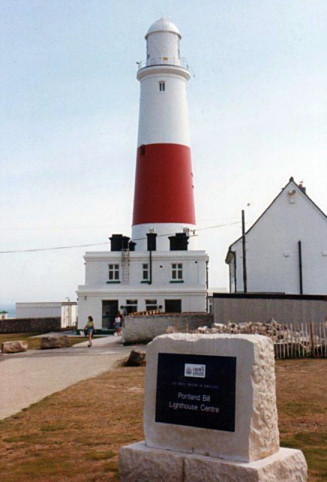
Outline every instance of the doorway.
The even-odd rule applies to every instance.
[[[103,300],[102,303],[102,328],[105,329],[112,329],[114,326],[114,319],[118,311],[118,300]]]
[[[165,312],[168,313],[181,313],[182,309],[182,302],[181,300],[171,299],[169,300],[165,300]]]

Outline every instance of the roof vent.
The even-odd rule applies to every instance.
[[[300,181],[299,186],[300,190],[304,193],[306,194],[306,187],[304,187],[303,182],[304,181]]]
[[[296,190],[294,189],[290,190],[289,190],[287,194],[288,194],[288,199],[290,204],[294,204],[295,202],[295,198]]]

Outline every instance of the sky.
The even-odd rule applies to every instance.
[[[293,176],[296,182],[304,181],[308,195],[327,213],[326,165],[327,139],[327,1],[323,0],[71,0],[0,0],[0,305],[26,301],[53,301],[76,300],[76,287],[84,282],[84,251],[109,249],[108,239],[112,233],[130,234],[132,212],[139,104],[139,85],[136,79],[137,62],[145,59],[145,34],[151,24],[162,16],[169,16],[182,33],[181,55],[187,59],[191,73],[188,89],[188,96],[199,247],[209,253],[209,278],[211,287],[228,290],[228,270],[225,259],[228,248],[241,234],[241,210],[245,209],[246,227],[250,226]],[[68,249],[16,252],[31,249],[57,248],[64,246],[75,246]]]

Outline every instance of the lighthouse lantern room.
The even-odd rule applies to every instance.
[[[187,102],[187,82],[190,76],[186,63],[180,56],[180,45],[181,35],[178,29],[169,19],[161,18],[150,27],[145,37],[147,45],[145,62],[139,65],[137,77],[140,83],[140,103],[132,230],[131,238],[120,234],[113,234],[110,238],[112,250],[104,252],[86,252],[85,257],[85,284],[78,287],[79,321],[81,328],[89,315],[93,316],[97,328],[111,328],[116,313],[124,309],[128,313],[137,311],[158,310],[165,312],[202,312],[206,311],[207,271],[208,256],[204,251],[196,250],[194,199]]]

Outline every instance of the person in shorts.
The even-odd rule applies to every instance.
[[[92,316],[88,316],[88,320],[86,324],[85,329],[87,334],[88,340],[88,347],[91,347],[92,345],[92,340],[93,334],[95,330],[94,323]]]

